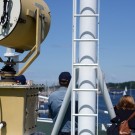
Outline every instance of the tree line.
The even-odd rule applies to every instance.
[[[113,89],[117,90],[118,88],[118,90],[122,89],[126,89],[124,88],[127,87],[127,89],[135,89],[135,81],[129,81],[129,82],[115,83],[110,82],[108,83],[107,84],[108,89]]]

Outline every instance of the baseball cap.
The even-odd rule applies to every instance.
[[[15,76],[15,80],[18,84],[19,83],[23,85],[26,84],[26,79],[24,75],[19,75],[21,76]]]
[[[71,78],[71,74],[68,72],[62,72],[59,76],[59,81],[69,81],[70,83]]]

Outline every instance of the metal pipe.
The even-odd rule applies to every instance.
[[[80,17],[80,29],[79,34],[80,38],[79,47],[79,60],[80,64],[88,64],[89,66],[80,67],[79,70],[79,89],[96,89],[96,71],[94,67],[89,65],[97,64],[97,53],[96,55],[97,49],[97,20],[96,16],[97,10],[97,0],[80,0],[80,12],[81,16],[85,15],[85,17]],[[95,114],[96,112],[96,92],[94,91],[79,91],[78,98],[79,114]],[[96,121],[95,116],[88,116],[90,117],[80,116],[82,117],[78,117],[78,130],[79,134],[84,135],[94,135],[95,133]],[[89,15],[94,15],[94,17],[90,17]],[[88,18],[87,16],[88,14]]]
[[[69,85],[70,86],[68,86],[66,94],[63,101],[62,105],[60,109],[55,123],[52,131],[51,135],[57,135],[59,131],[63,120],[67,110],[69,104],[71,99],[72,84],[72,78]]]
[[[99,88],[100,88],[103,95],[104,100],[106,104],[107,108],[109,114],[111,119],[115,117],[116,117],[116,116],[112,102],[110,98],[110,96],[107,88],[103,74],[100,68],[100,66],[98,70],[99,80]]]

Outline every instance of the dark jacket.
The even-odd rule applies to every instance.
[[[128,119],[133,112],[135,112],[135,110],[131,110],[127,109],[123,110],[125,109],[117,109],[115,106],[114,108],[116,115],[116,117],[112,119],[111,120],[112,123],[118,123],[118,124],[123,121]],[[130,128],[130,129],[134,129],[135,131],[135,117],[133,118],[131,120],[130,119],[128,123]]]

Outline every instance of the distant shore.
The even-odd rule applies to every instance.
[[[131,89],[135,89],[135,81],[129,81],[127,82],[113,83],[111,82],[107,83],[107,86],[109,90],[124,90],[126,86],[128,90]]]

